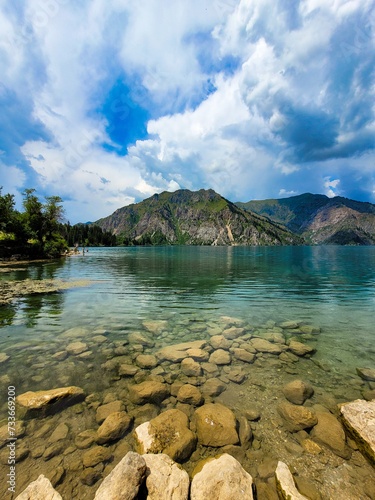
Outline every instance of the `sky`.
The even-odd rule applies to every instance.
[[[0,184],[5,192],[13,193],[19,205],[24,188],[35,188],[40,197],[58,195],[63,199],[67,218],[72,223],[95,220],[108,215],[118,208],[166,190],[212,188],[232,201],[285,197],[308,192],[342,196],[375,203],[375,5],[373,0],[100,0],[2,0],[0,8]]]

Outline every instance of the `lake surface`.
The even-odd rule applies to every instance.
[[[131,354],[133,361],[141,346],[128,346],[127,335],[133,332],[151,333],[144,327],[149,322],[165,322],[162,329],[151,332],[156,346],[145,349],[145,353],[153,354],[163,346],[191,340],[208,340],[224,317],[235,317],[246,330],[258,336],[281,332],[288,341],[293,338],[314,347],[317,351],[311,359],[302,358],[295,364],[282,363],[272,355],[260,356],[254,365],[247,365],[248,378],[244,385],[231,384],[223,401],[236,412],[251,401],[267,407],[270,400],[278,398],[282,385],[296,378],[306,379],[314,385],[318,404],[330,397],[334,404],[358,398],[372,386],[359,379],[355,367],[375,368],[375,247],[327,247],[168,247],[89,249],[88,253],[53,262],[19,265],[20,270],[0,274],[1,280],[56,279],[67,281],[88,280],[88,285],[50,294],[28,296],[0,308],[0,352],[8,354],[9,359],[0,365],[0,378],[3,386],[14,385],[18,393],[72,385],[81,386],[87,394],[94,393],[100,403],[112,392],[126,391],[128,382],[104,370],[102,365],[116,356]],[[86,355],[53,358],[54,354],[64,352],[68,344],[77,341],[87,343]],[[299,329],[281,329],[279,325],[286,321],[315,326],[314,334],[305,333]],[[82,486],[81,498],[92,498],[91,488]],[[91,416],[85,415],[85,423],[76,424],[80,427],[93,425]],[[31,463],[24,475],[25,481],[33,476]],[[106,341],[92,341],[93,337],[105,337]],[[262,450],[268,450],[265,436]]]

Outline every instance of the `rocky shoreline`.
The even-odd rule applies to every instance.
[[[178,463],[189,457],[194,450],[197,441],[205,446],[221,448],[231,444],[249,444],[252,434],[248,421],[242,420],[237,431],[235,415],[225,406],[218,404],[205,404],[197,409],[190,424],[186,414],[178,410],[167,410],[154,419],[139,426],[134,430],[139,454],[130,450],[104,479],[95,492],[95,500],[143,500],[207,500],[230,500],[262,498],[261,493],[254,489],[252,477],[231,454],[223,453],[198,463],[191,475],[191,483],[189,476]],[[312,435],[316,442],[349,459],[351,452],[347,446],[345,434],[338,420],[330,413],[324,412],[317,416],[302,406],[291,407],[285,418],[294,431],[314,428]],[[344,424],[350,431],[350,435],[369,461],[375,466],[375,401],[358,400],[340,406],[340,413]],[[94,482],[97,473],[96,464],[109,460],[110,455],[101,444],[120,438],[129,427],[132,419],[124,412],[112,412],[107,408],[100,418],[109,413],[100,426],[96,435],[97,445],[83,455],[86,482]],[[19,396],[18,403],[28,416],[29,410],[38,410],[44,413],[61,408],[61,403],[73,404],[83,398],[83,391],[78,388],[72,387],[38,394],[30,393]],[[290,468],[283,462],[279,460],[273,473],[277,492],[280,499],[293,500],[313,500],[321,497],[319,491],[301,482],[298,490]],[[39,475],[15,500],[63,499],[44,475]],[[285,387],[285,395],[299,404],[312,395],[311,388],[298,380]],[[272,489],[263,498],[272,498]],[[54,434],[61,434],[61,429],[55,428]],[[314,446],[313,440],[308,446]],[[90,437],[86,434],[83,439]]]

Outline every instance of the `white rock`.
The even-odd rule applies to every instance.
[[[133,452],[129,452],[111,472],[104,480],[98,489],[95,496],[95,500],[135,500],[137,497],[139,488],[145,477],[147,467],[144,458]]]
[[[308,498],[300,494],[297,489],[295,485],[293,477],[287,465],[279,460],[275,473],[277,489],[282,498],[290,500],[309,500]]]
[[[147,500],[187,500],[188,498],[190,481],[187,472],[180,467],[166,454],[146,454],[142,456],[145,459],[147,467],[146,476],[146,484],[148,493]]]
[[[53,487],[50,481],[42,474],[38,478],[38,479],[28,485],[28,486],[21,494],[16,497],[16,500],[62,500],[61,496]]]
[[[191,486],[191,500],[253,500],[252,484],[253,482],[252,477],[245,471],[237,460],[228,454],[224,454],[219,457],[207,462],[203,467],[201,471],[194,476]]]
[[[352,402],[340,405],[340,410],[343,420],[345,426],[353,436],[357,443],[359,448],[375,467],[375,400],[369,401],[361,400],[357,400]]]

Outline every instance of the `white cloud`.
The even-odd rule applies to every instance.
[[[325,194],[329,197],[333,197],[339,195],[340,193],[337,188],[340,182],[340,179],[336,179],[332,180],[328,177],[324,179]]]

